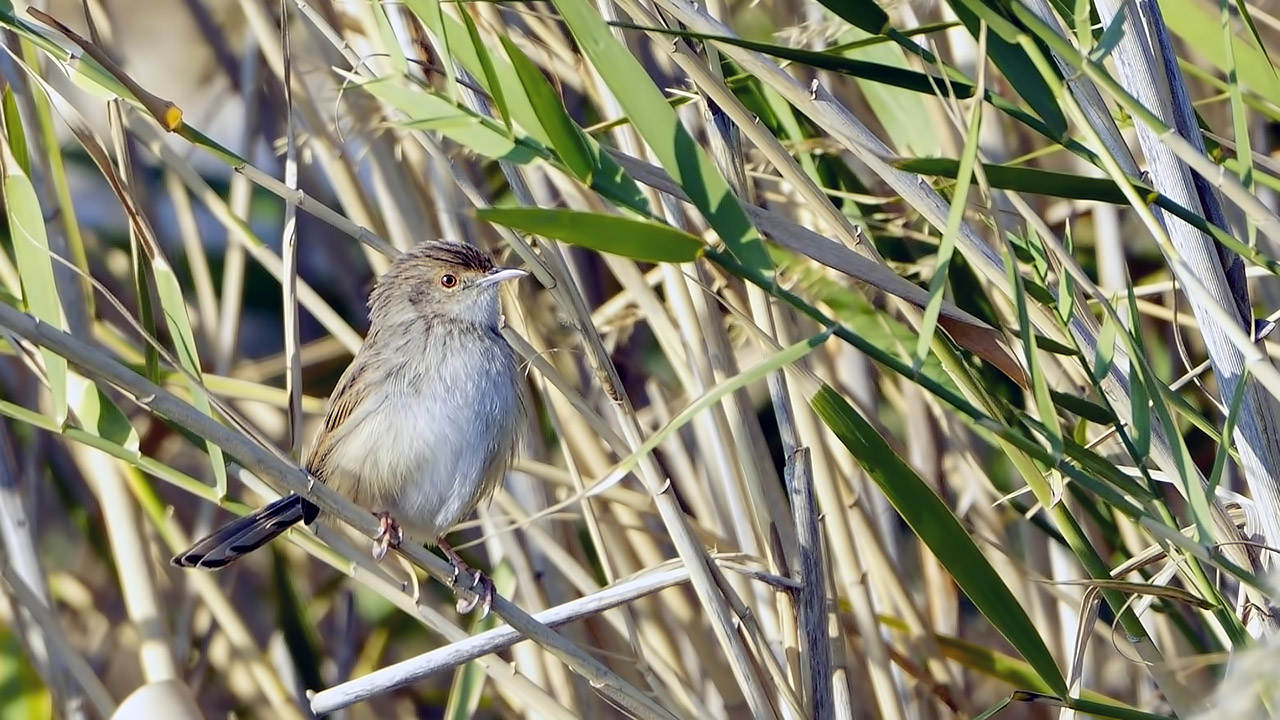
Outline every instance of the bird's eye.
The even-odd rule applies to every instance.
[[[455,288],[458,284],[458,278],[452,274],[445,274],[441,276],[440,281],[441,286],[447,289]]]

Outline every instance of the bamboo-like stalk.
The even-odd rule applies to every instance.
[[[1239,384],[1245,385],[1235,438],[1245,476],[1255,502],[1259,504],[1265,539],[1280,537],[1280,436],[1274,429],[1280,426],[1280,400],[1260,388],[1258,379],[1245,376],[1246,361],[1237,344],[1226,338],[1218,321],[1210,319],[1209,304],[1216,304],[1237,320],[1236,325],[1252,335],[1251,317],[1240,317],[1232,288],[1228,287],[1222,256],[1209,238],[1179,219],[1161,215],[1166,233],[1187,265],[1173,264],[1175,275],[1181,279],[1190,271],[1204,292],[1187,292],[1219,383],[1222,403],[1230,403]],[[1148,4],[1141,14],[1138,6],[1119,7],[1105,0],[1099,3],[1104,21],[1109,23],[1121,16],[1129,29],[1115,47],[1121,84],[1168,126],[1176,126],[1175,113],[1192,111],[1172,106],[1177,99],[1185,100],[1185,93],[1175,93],[1172,98],[1160,91],[1160,87],[1181,86],[1181,76],[1166,76],[1172,68],[1160,62],[1164,30],[1157,7]],[[1202,199],[1216,201],[1216,196],[1201,198],[1193,184],[1191,172],[1153,130],[1140,124],[1138,133],[1155,187],[1186,208],[1201,209]]]

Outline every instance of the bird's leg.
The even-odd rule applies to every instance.
[[[378,533],[374,537],[374,544],[372,550],[372,557],[379,563],[386,555],[389,549],[393,548],[398,549],[403,541],[403,533],[397,521],[387,511],[382,511],[375,514],[379,521],[380,525]]]
[[[492,581],[480,571],[469,566],[444,539],[440,538],[437,542],[438,546],[450,562],[452,569],[452,582],[456,587],[459,574],[468,574],[471,579],[471,584],[469,589],[473,596],[469,598],[459,598],[456,608],[459,613],[464,615],[470,613],[479,605],[483,608],[481,618],[487,617],[490,611],[495,591]]]

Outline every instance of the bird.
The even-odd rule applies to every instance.
[[[525,405],[515,353],[500,331],[499,287],[528,273],[521,269],[495,266],[489,255],[471,245],[427,240],[400,255],[376,282],[368,301],[370,330],[330,397],[304,466],[313,477],[373,513],[380,520],[372,555],[379,561],[406,538],[437,545],[452,564],[455,582],[460,571],[472,575],[472,602],[459,602],[459,611],[469,613],[482,600],[487,614],[493,593],[492,582],[468,566],[442,536],[495,491],[513,457]],[[300,522],[310,526],[322,515],[318,506],[301,495],[291,493],[222,526],[171,559],[174,566],[218,570],[266,544]]]

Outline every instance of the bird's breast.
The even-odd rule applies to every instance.
[[[492,485],[511,452],[519,406],[513,365],[508,348],[483,348],[479,351],[433,352],[418,358],[404,358],[404,367],[387,369],[387,381],[379,385],[367,401],[368,408],[349,417],[341,443],[335,449],[335,469],[356,503],[373,511],[389,511],[410,535],[430,542],[469,513]]]

